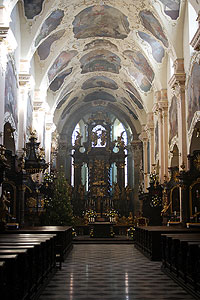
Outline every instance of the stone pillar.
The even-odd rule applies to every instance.
[[[7,57],[8,49],[7,51],[6,41],[5,41],[8,34],[9,27],[0,27],[0,88],[1,86],[0,91],[0,144],[3,144],[3,139],[4,123],[4,119],[5,101],[5,77],[7,62]],[[1,13],[1,8],[0,11]]]
[[[52,136],[52,133],[55,131],[56,127],[54,123],[52,122],[53,118],[53,116],[52,115],[48,115],[48,120],[46,120],[45,131],[45,157],[46,163],[49,163],[49,170],[50,172],[51,155]]]
[[[163,161],[162,159],[164,177],[161,178],[161,182],[163,183],[164,182],[164,178],[166,175],[168,179],[168,151],[169,147],[168,134],[168,104],[167,91],[166,89],[162,89],[161,92],[161,99],[158,104],[159,106],[159,108],[162,112],[162,124],[163,148]]]
[[[123,187],[124,189],[125,183],[125,163],[123,162],[118,162],[116,163],[117,169],[117,182],[119,185],[121,191]]]
[[[147,192],[148,182],[148,154],[147,150],[148,146],[148,136],[146,131],[145,130],[144,126],[143,125],[143,129],[139,137],[140,141],[141,140],[143,144],[143,163],[144,179],[144,192]]]
[[[183,163],[187,166],[188,161],[187,160],[187,141],[186,120],[186,113],[185,92],[185,83],[186,75],[184,71],[184,60],[182,59],[177,59],[174,64],[175,72],[171,78],[169,82],[170,85],[176,97],[177,101],[178,123],[178,143],[180,155],[179,158],[179,168]]]
[[[19,92],[18,111],[18,120],[19,118],[18,127],[18,144],[17,146],[18,154],[21,154],[22,150],[25,146],[26,140],[26,126],[27,108],[27,104],[28,94],[30,87],[30,81],[31,75],[27,73],[24,72],[19,74]],[[29,70],[29,64],[27,61],[28,67]]]
[[[142,171],[140,170],[142,159],[142,142],[139,140],[134,140],[131,142],[131,146],[130,149],[133,155],[134,165],[134,180],[133,187],[134,185],[133,192],[133,202],[134,214],[138,213],[137,212],[142,210],[140,201],[139,200],[138,196],[139,190],[139,186],[142,180],[143,180],[142,176],[143,177]]]
[[[155,164],[155,136],[154,129],[155,131],[154,124],[154,114],[155,113],[151,112],[147,114],[147,122],[146,129],[149,137],[150,145],[150,171],[151,173],[155,170],[153,168]]]
[[[46,102],[46,93],[45,95],[42,91],[36,90],[35,92],[34,101],[33,106],[34,104],[34,110],[33,117],[34,115],[33,122],[33,129],[35,129],[37,133],[38,137],[38,141],[40,142],[40,147],[45,147],[45,138],[44,133],[45,123],[46,113],[47,113],[49,108],[47,103]]]

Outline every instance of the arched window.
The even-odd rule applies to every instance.
[[[75,144],[75,141],[78,134],[79,132],[80,134],[80,124],[78,123],[75,127],[73,132],[72,134],[72,138],[71,143],[72,141],[72,146],[76,145]],[[74,186],[74,158],[72,157],[71,172],[71,185]],[[74,151],[74,149],[73,149],[71,154],[73,155]]]

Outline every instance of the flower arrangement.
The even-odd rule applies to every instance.
[[[85,215],[87,216],[90,223],[94,223],[95,221],[96,215],[97,215],[95,211],[92,209],[88,209],[90,210],[86,210]]]
[[[129,227],[131,228],[127,229],[127,233],[128,237],[130,237],[132,240],[134,238],[134,234],[135,228],[133,227]]]

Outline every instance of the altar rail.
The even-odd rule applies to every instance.
[[[168,234],[161,234],[162,246],[162,270],[173,279],[177,282],[189,292],[197,299],[200,299],[200,233]]]
[[[6,231],[0,234],[0,288],[2,299],[7,300],[13,299],[18,300],[28,300],[37,299],[42,289],[54,273],[56,266],[57,258],[59,254],[59,263],[64,260],[65,257],[72,246],[72,227],[58,227],[41,227],[11,231]]]
[[[156,260],[157,261],[161,260],[162,256],[161,238],[161,234],[169,233],[168,234],[172,233],[176,234],[189,233],[195,233],[200,232],[199,228],[192,228],[188,229],[186,228],[182,228],[162,226],[145,226],[141,227],[136,227],[135,230],[135,247],[139,250],[146,256],[152,260]]]

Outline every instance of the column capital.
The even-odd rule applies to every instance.
[[[24,87],[25,88],[30,87],[30,83],[31,75],[29,74],[19,74],[19,85],[20,87]]]
[[[146,131],[147,130],[143,130],[139,136],[139,138],[143,143],[148,141],[148,135]]]
[[[169,84],[171,88],[174,92],[174,94],[178,96],[179,94],[180,96],[181,92],[185,92],[185,87],[186,75],[184,69],[184,59],[180,58],[182,59],[176,59],[176,61],[174,63],[174,73],[172,77],[170,78],[169,83]]]
[[[9,27],[5,26],[0,26],[0,42],[1,42],[6,39],[8,35]]]
[[[131,146],[131,150],[133,151],[142,150],[142,144],[141,140],[133,140],[133,142],[132,140],[130,144]]]

